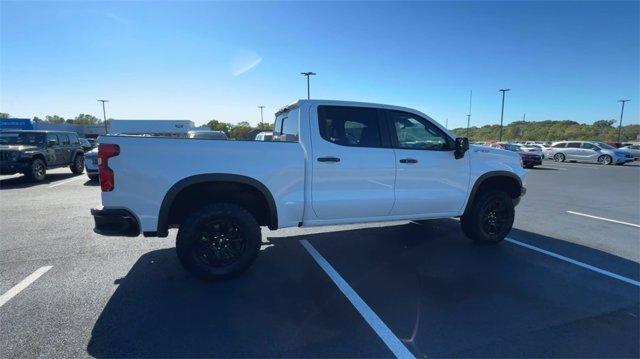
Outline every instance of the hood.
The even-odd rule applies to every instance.
[[[98,148],[94,148],[94,149],[85,153],[85,157],[93,157],[98,155]]]
[[[38,147],[36,146],[22,145],[0,145],[0,150],[6,150],[21,151],[25,151],[38,149]]]

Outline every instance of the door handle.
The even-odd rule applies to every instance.
[[[336,157],[333,157],[329,156],[327,157],[321,157],[317,158],[317,161],[320,162],[340,162],[340,158]]]
[[[405,159],[400,159],[399,162],[402,163],[409,164],[413,164],[418,163],[418,160],[411,158],[403,158]]]

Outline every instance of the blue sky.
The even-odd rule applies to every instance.
[[[0,111],[20,118],[53,114],[71,118],[79,113],[102,114],[96,99],[108,98],[107,116],[115,118],[151,118],[190,119],[200,124],[214,118],[226,122],[259,122],[258,105],[266,105],[265,116],[270,122],[276,109],[306,95],[306,83],[300,71],[314,71],[319,74],[312,79],[311,97],[396,104],[420,109],[442,123],[448,118],[450,128],[466,125],[469,90],[473,90],[472,124],[481,125],[499,122],[501,97],[498,88],[510,88],[505,105],[505,122],[520,120],[525,112],[527,120],[567,119],[585,122],[619,117],[618,98],[632,99],[625,108],[625,123],[639,123],[640,47],[640,2],[347,2],[35,2],[0,2]]]

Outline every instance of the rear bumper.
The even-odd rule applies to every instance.
[[[94,208],[90,210],[95,222],[94,232],[106,236],[120,236],[135,237],[140,234],[140,227],[137,218],[127,210],[123,209],[98,209]]]

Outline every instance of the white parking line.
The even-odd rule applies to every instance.
[[[349,285],[339,274],[319,253],[307,240],[299,241],[303,246],[334,283],[347,298],[370,326],[397,358],[413,358],[415,357],[402,343],[395,335],[376,314]]]
[[[564,256],[555,253],[509,238],[505,238],[505,241],[536,251],[550,256],[579,266],[624,282],[640,287],[640,282],[608,271],[599,268]]]
[[[600,217],[582,213],[571,211],[565,211],[568,213],[572,214],[586,217],[600,220],[607,221],[624,225],[640,228],[640,225],[616,220]]]
[[[75,181],[79,179],[81,179],[85,177],[79,175],[75,177],[66,181],[60,182],[58,182],[49,186],[48,187],[48,188],[52,188],[58,186]]]
[[[45,273],[53,267],[51,266],[45,266],[38,269],[9,290],[0,297],[0,308],[11,299],[18,294]]]

